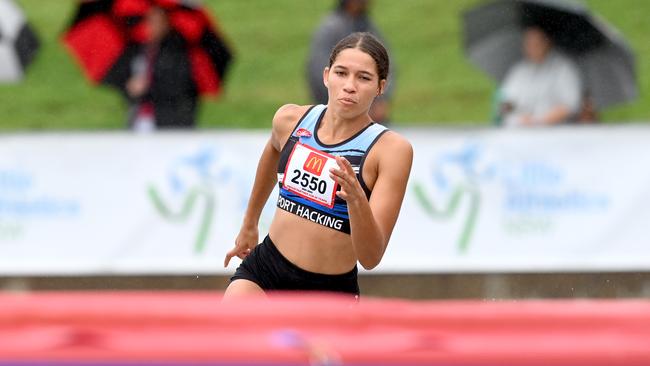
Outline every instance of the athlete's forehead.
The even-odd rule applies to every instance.
[[[349,48],[341,51],[337,56],[332,65],[332,70],[341,69],[352,72],[363,72],[372,75],[377,75],[377,66],[373,58],[365,52],[356,48]]]

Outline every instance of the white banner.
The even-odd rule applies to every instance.
[[[650,128],[642,126],[518,130],[466,129],[417,129],[400,131],[413,145],[416,158],[401,214],[382,264],[372,272],[461,272],[650,270]],[[0,275],[85,274],[224,274],[233,273],[237,260],[227,269],[222,268],[223,256],[233,245],[252,185],[258,158],[269,136],[267,131],[217,131],[209,132],[133,135],[129,133],[0,135]],[[277,192],[273,192],[261,218],[260,235],[264,235],[272,218]]]

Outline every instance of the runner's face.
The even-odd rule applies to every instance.
[[[345,49],[339,53],[336,59],[330,68],[326,68],[324,74],[324,82],[328,89],[329,102],[328,106],[338,113],[347,118],[353,118],[363,113],[367,113],[375,97],[379,94],[385,83],[385,80],[379,81],[376,64],[372,57],[366,53],[358,49]]]

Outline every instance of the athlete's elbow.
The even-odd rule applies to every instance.
[[[373,269],[378,266],[382,259],[386,249],[387,245],[387,241],[383,240],[379,240],[373,245],[367,245],[357,249],[357,257],[358,261],[364,269],[369,270]],[[366,244],[370,244],[367,241]]]
[[[375,268],[379,263],[380,262],[372,263],[368,263],[360,262],[362,266],[365,270],[371,270]]]
[[[367,270],[371,270],[378,266],[381,260],[381,256],[377,258],[368,258],[361,260],[360,258],[359,262],[364,269]]]

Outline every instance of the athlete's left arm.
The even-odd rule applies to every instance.
[[[351,237],[356,256],[362,266],[366,269],[371,269],[377,266],[382,259],[399,214],[405,193],[413,158],[413,149],[409,142],[397,134],[391,131],[384,134],[377,143],[371,152],[375,155],[377,174],[370,201],[367,200],[364,192],[355,176],[349,163],[344,158],[336,158],[341,169],[333,172],[340,184],[342,189],[338,194],[347,201],[351,230]]]

